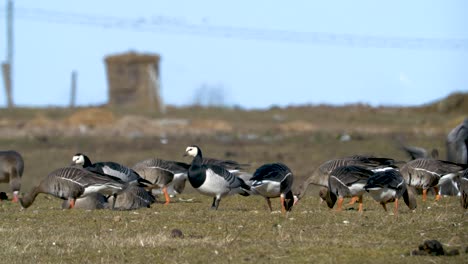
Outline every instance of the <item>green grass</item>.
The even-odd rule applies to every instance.
[[[364,199],[365,211],[361,214],[347,205],[347,210],[338,213],[319,203],[317,188],[309,188],[308,194],[287,216],[267,211],[266,202],[260,197],[231,196],[222,200],[218,211],[210,210],[211,198],[202,196],[189,187],[167,207],[158,202],[150,208],[133,211],[109,211],[60,210],[61,200],[42,194],[29,209],[21,211],[19,205],[8,202],[0,202],[0,249],[1,263],[251,263],[466,263],[468,241],[467,212],[462,210],[457,197],[447,197],[436,203],[432,199],[423,204],[418,196],[418,209],[411,213],[405,205],[401,206],[398,218],[386,212],[367,195]],[[438,112],[436,108],[372,108],[365,106],[351,106],[338,108],[319,106],[312,107],[275,108],[263,111],[245,111],[237,109],[170,108],[164,118],[182,118],[190,120],[222,120],[232,125],[233,131],[193,134],[189,130],[167,135],[169,144],[161,144],[159,131],[137,138],[109,135],[66,137],[27,131],[26,136],[2,136],[1,130],[13,124],[19,132],[23,132],[28,121],[42,115],[58,123],[69,118],[75,111],[63,109],[26,109],[0,110],[0,149],[15,149],[24,155],[25,165],[21,193],[27,192],[52,170],[70,164],[73,153],[84,152],[94,161],[112,160],[130,166],[141,160],[152,157],[191,162],[182,156],[187,145],[196,144],[201,147],[205,156],[236,160],[242,163],[251,163],[250,173],[264,163],[279,161],[288,165],[294,173],[296,187],[322,163],[330,159],[356,154],[371,154],[405,160],[409,158],[396,147],[395,138],[402,137],[411,145],[439,149],[441,158],[445,157],[445,135],[465,115],[461,112]],[[408,256],[426,239],[438,239],[447,250],[459,248],[461,255],[452,257]],[[282,125],[297,122],[315,126],[314,130],[284,131]],[[181,229],[185,238],[171,238],[172,229]],[[338,141],[342,133],[350,133],[353,140],[346,142]],[[0,191],[10,192],[7,184],[1,184]],[[128,113],[115,110],[114,115],[118,118]],[[279,211],[279,201],[273,199],[273,206]],[[195,199],[191,202],[183,202],[177,199]],[[152,118],[161,118],[156,114],[146,114]],[[247,138],[248,134],[256,134],[257,138]]]
[[[28,210],[20,211],[19,205],[6,202],[1,203],[0,212],[3,217],[0,229],[2,235],[0,256],[3,263],[57,263],[136,262],[199,263],[355,263],[426,263],[429,258],[432,263],[464,263],[468,254],[451,257],[412,257],[408,254],[426,239],[437,239],[443,243],[446,249],[457,249],[464,251],[468,240],[466,220],[456,198],[450,197],[437,202],[429,201],[424,204],[419,200],[419,207],[415,213],[402,206],[398,218],[385,212],[380,206],[368,198],[365,202],[365,211],[361,214],[351,207],[341,213],[330,210],[315,197],[306,197],[286,216],[276,213],[268,213],[263,198],[234,196],[223,200],[218,211],[209,210],[211,199],[194,192],[190,192],[179,196],[186,199],[194,197],[194,202],[174,202],[167,206],[157,203],[150,208],[133,211],[114,211],[104,210],[92,211],[59,209],[61,201],[42,194]],[[184,238],[171,238],[171,229],[181,229]],[[279,210],[279,202],[275,199],[273,205]]]

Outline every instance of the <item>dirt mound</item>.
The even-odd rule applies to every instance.
[[[84,109],[78,111],[73,114],[67,119],[64,121],[69,125],[76,126],[85,125],[90,127],[94,127],[102,125],[108,125],[114,123],[116,119],[111,111],[105,109],[97,108],[90,108],[88,109]]]

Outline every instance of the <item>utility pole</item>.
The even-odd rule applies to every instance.
[[[3,76],[4,82],[7,101],[7,107],[12,109],[14,105],[12,96],[13,86],[13,27],[13,0],[8,0],[7,3],[7,9],[6,7],[7,13],[6,19],[7,31],[7,56],[6,60],[2,65]]]
[[[77,79],[77,73],[76,71],[72,71],[71,76],[71,89],[70,104],[70,108],[75,108],[76,104],[76,97]]]

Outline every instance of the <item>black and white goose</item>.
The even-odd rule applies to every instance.
[[[338,199],[338,202],[336,210],[341,212],[344,198],[348,198],[357,197],[359,205],[358,211],[361,212],[363,211],[363,195],[365,192],[364,186],[365,186],[368,180],[374,173],[374,172],[361,166],[351,165],[349,166],[345,166],[339,167],[335,169],[330,173],[328,181],[328,189],[324,196],[325,200],[330,208],[333,208]]]
[[[438,186],[448,181],[456,182],[453,180],[457,179],[464,169],[468,168],[468,164],[460,164],[441,160],[431,159],[417,159],[408,162],[404,165],[402,167],[400,171],[406,181],[407,185],[415,187],[423,190],[423,201],[426,201],[427,197],[427,189],[433,187],[436,191],[436,200],[440,200],[440,196]]]
[[[460,182],[461,200],[461,204],[464,209],[468,209],[468,169],[466,169],[460,178]]]
[[[7,151],[0,151],[0,183],[9,183],[11,190],[13,194],[12,202],[18,202],[18,195],[21,185],[21,179],[24,169],[24,160],[19,152],[12,150]]]
[[[34,201],[37,195],[41,193],[46,193],[65,200],[69,200],[70,209],[74,207],[76,199],[80,197],[85,197],[90,194],[98,192],[104,195],[116,197],[128,184],[115,177],[99,175],[91,172],[82,168],[74,167],[66,167],[64,168],[57,169],[48,174],[44,179],[26,195],[19,199],[23,208],[28,208]],[[111,205],[113,209],[115,204]]]
[[[245,196],[250,195],[246,192],[250,190],[250,186],[245,183],[242,179],[231,173],[223,167],[218,165],[211,165],[203,164],[203,158],[201,149],[196,145],[186,147],[185,155],[192,156],[193,159],[188,171],[188,179],[193,188],[202,194],[213,197],[212,209],[217,209],[222,198],[228,195],[236,194],[240,194]]]
[[[381,170],[376,172],[370,177],[368,179],[364,187],[364,188],[370,195],[375,200],[381,204],[385,211],[387,211],[386,204],[390,202],[395,202],[394,211],[394,215],[397,216],[398,214],[398,203],[400,198],[403,197],[404,201],[411,210],[414,210],[417,206],[414,198],[410,192],[408,192],[407,186],[405,180],[399,171],[395,169],[388,169],[386,170]]]
[[[153,189],[153,193],[158,193],[159,189],[165,197],[165,204],[170,203],[170,196],[173,195],[181,194],[185,188],[185,184],[187,179],[187,175],[190,164],[182,162],[167,160],[156,158],[152,158],[139,162],[132,167],[138,174],[153,184],[153,188],[159,188],[157,189]],[[229,172],[237,174],[243,173],[243,169],[249,164],[241,164],[232,160],[223,160],[211,158],[203,158],[202,163],[206,165],[217,165],[226,168]]]
[[[104,175],[112,176],[118,178],[124,182],[137,182],[142,186],[151,184],[150,182],[144,179],[137,173],[133,170],[125,166],[115,162],[109,161],[92,163],[88,156],[82,153],[78,153],[73,156],[72,161],[72,165],[76,165],[81,166],[87,170],[97,174]]]
[[[293,184],[294,178],[293,174],[289,168],[285,164],[279,163],[272,163],[268,164],[265,164],[258,168],[250,179],[251,185],[251,193],[264,196],[271,212],[272,208],[270,198],[280,197],[282,212],[291,211],[292,207],[297,200],[293,195],[291,189]]]
[[[354,155],[352,156],[330,160],[323,163],[313,172],[311,176],[304,181],[299,187],[296,194],[299,199],[303,199],[302,198],[306,193],[307,189],[310,184],[321,186],[327,188],[328,186],[328,179],[331,172],[335,169],[339,167],[352,165],[356,165],[364,167],[368,169],[376,169],[393,165],[395,164],[395,160],[388,158],[383,158],[371,156],[361,155]],[[327,189],[322,189],[321,192],[326,193]]]

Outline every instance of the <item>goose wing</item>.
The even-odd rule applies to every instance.
[[[205,156],[202,160],[202,164],[209,165],[214,165],[221,166],[225,168],[229,171],[236,171],[243,170],[250,166],[250,164],[242,164],[232,160],[223,160],[212,158],[205,158]]]
[[[365,189],[378,188],[388,188],[396,190],[399,190],[406,187],[404,178],[402,176],[399,171],[395,170],[386,170],[384,171],[380,171],[373,174],[368,180],[366,184]]]
[[[206,173],[210,173],[210,171],[217,175],[218,176],[223,178],[227,183],[229,188],[232,189],[241,187],[247,190],[250,190],[250,186],[249,186],[240,178],[235,175],[235,174],[231,173],[225,168],[221,166],[213,165],[202,165],[202,168],[206,170]]]

